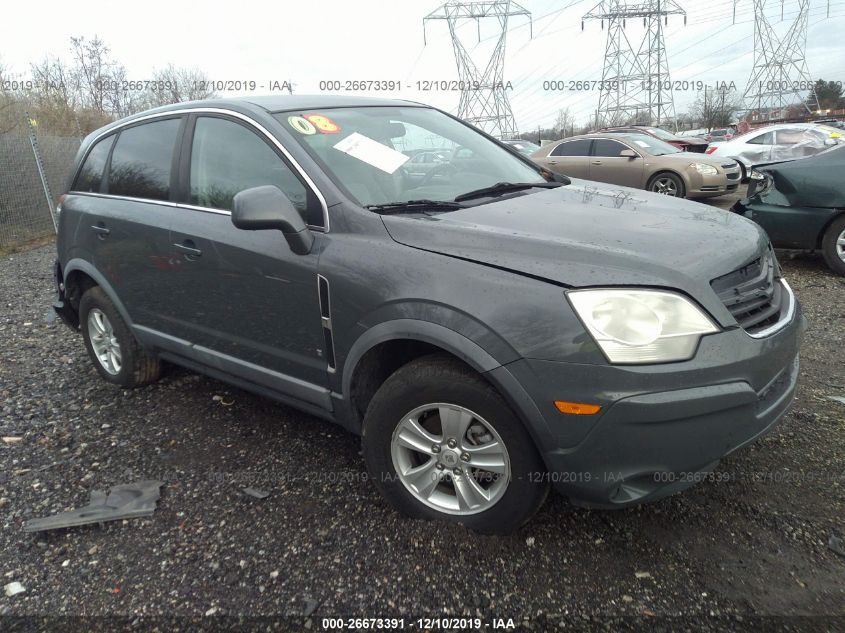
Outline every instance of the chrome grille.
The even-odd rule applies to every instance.
[[[726,307],[741,327],[751,334],[761,331],[777,323],[787,306],[786,293],[780,279],[780,272],[773,254],[770,249],[764,255],[741,268],[711,281],[711,286]]]

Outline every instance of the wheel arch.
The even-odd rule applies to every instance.
[[[72,307],[78,312],[79,304],[82,294],[92,286],[99,286],[115,306],[127,325],[131,327],[132,322],[126,309],[112,286],[105,277],[88,261],[76,258],[69,260],[62,270],[63,281],[68,298],[71,302]]]
[[[477,344],[458,332],[435,323],[412,319],[397,319],[378,324],[361,335],[352,346],[343,364],[342,381],[342,392],[347,405],[351,430],[360,433],[364,413],[372,397],[387,377],[405,364],[419,357],[436,353],[448,354],[477,372],[483,374],[503,365]]]
[[[824,237],[832,225],[832,224],[845,216],[845,208],[841,209],[836,209],[834,212],[825,222],[818,233],[816,240],[816,248],[818,249],[822,248]]]
[[[500,362],[475,343],[458,332],[430,322],[401,319],[383,323],[373,328],[358,339],[345,360],[343,374],[343,400],[346,409],[345,426],[351,432],[360,435],[367,406],[383,382],[402,366],[420,357],[430,354],[444,354],[452,357],[476,372],[496,390],[512,409],[542,455],[542,447],[554,441],[554,435],[533,399],[506,366],[510,360]]]

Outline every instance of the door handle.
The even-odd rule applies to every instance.
[[[96,233],[98,238],[102,240],[106,238],[110,234],[110,230],[100,223],[99,225],[93,225],[89,228]]]
[[[202,255],[202,250],[196,248],[194,242],[191,240],[186,240],[182,243],[177,243],[173,245],[176,249],[184,253],[186,259],[192,260]]]
[[[549,164],[554,165],[558,163],[558,161],[549,160],[548,163]]]
[[[591,161],[591,164],[594,165],[601,165],[602,163],[602,161]]]

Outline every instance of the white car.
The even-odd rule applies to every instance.
[[[838,144],[845,143],[845,132],[829,126],[811,123],[793,123],[772,125],[754,129],[729,141],[711,143],[705,154],[728,157],[737,161],[741,165],[743,181],[748,175],[751,167],[761,163],[807,157],[818,153]]]

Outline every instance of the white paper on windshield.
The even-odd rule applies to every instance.
[[[393,174],[399,167],[407,161],[410,157],[400,152],[359,133],[354,132],[336,144],[334,148],[371,165],[389,174]]]
[[[634,141],[634,142],[641,147],[646,148],[650,147],[649,146],[649,144],[645,142],[637,140]]]

